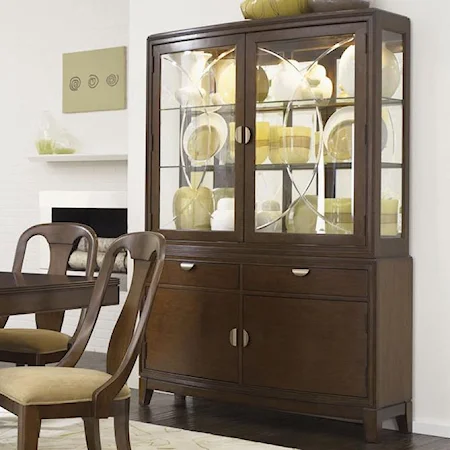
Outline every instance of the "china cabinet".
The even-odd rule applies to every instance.
[[[148,39],[147,228],[164,234],[168,240],[167,260],[143,347],[140,371],[140,404],[149,404],[154,389],[170,391],[181,396],[191,395],[363,422],[367,441],[377,441],[383,419],[396,418],[401,432],[411,432],[412,362],[412,263],[409,253],[409,138],[410,24],[407,18],[380,10],[364,9],[219,25],[152,36]]]

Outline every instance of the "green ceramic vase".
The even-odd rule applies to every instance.
[[[211,228],[210,220],[214,205],[212,192],[209,188],[201,187],[197,189],[193,189],[189,187],[182,187],[176,191],[173,200],[173,212],[175,219],[175,225],[178,230],[192,230],[209,231]]]

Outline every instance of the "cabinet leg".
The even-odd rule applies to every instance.
[[[182,395],[175,394],[174,399],[175,397],[175,405],[180,405],[178,406],[185,405],[185,403],[186,397]]]
[[[409,402],[405,404],[405,414],[400,416],[397,416],[396,419],[398,426],[400,432],[403,433],[408,434],[412,433],[412,402]]]
[[[382,425],[382,420],[380,415],[380,411],[376,410],[364,409],[364,426],[365,438],[368,443],[375,443],[379,442],[381,433]]]
[[[140,378],[139,383],[139,402],[140,406],[148,406],[150,403],[154,391],[150,389],[147,388],[147,383],[145,379],[144,378]]]

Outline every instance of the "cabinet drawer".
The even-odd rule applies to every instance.
[[[188,286],[235,290],[239,288],[239,266],[230,264],[200,263],[188,261],[183,261],[167,260],[165,264],[160,283],[169,285]]]
[[[368,271],[361,269],[343,269],[311,267],[266,266],[247,265],[244,267],[243,276],[244,290],[252,291],[281,292],[299,294],[331,295],[351,297],[364,297],[368,296]]]

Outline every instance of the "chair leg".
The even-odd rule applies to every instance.
[[[118,450],[131,450],[130,440],[129,433],[129,421],[130,399],[124,401],[120,401],[116,408],[116,413],[114,417],[114,422],[116,445]]]
[[[35,407],[23,407],[19,414],[18,421],[18,450],[38,450],[38,442],[41,425],[41,420],[39,416],[39,410]]]
[[[100,429],[99,420],[95,418],[90,417],[88,418],[83,418],[87,446],[88,450],[101,450]]]

